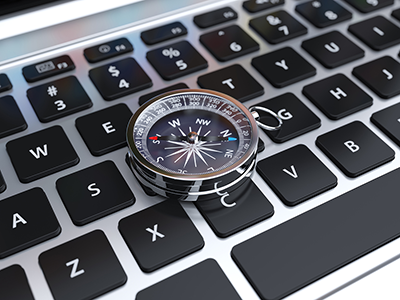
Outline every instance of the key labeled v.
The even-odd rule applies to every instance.
[[[42,156],[40,155],[46,156],[48,155],[48,151],[47,144],[45,144],[44,143],[43,148],[39,147],[36,148],[36,151],[35,151],[32,149],[29,150],[30,153],[37,159],[38,159]]]
[[[296,178],[294,179],[298,178],[298,175],[296,170],[294,166],[295,165],[291,165],[291,171],[290,171],[286,169],[282,169],[282,171],[294,178]]]

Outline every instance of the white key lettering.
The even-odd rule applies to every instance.
[[[343,144],[353,153],[357,152],[360,148],[357,144],[353,143],[355,142],[350,140],[348,141],[347,141]]]
[[[286,170],[288,169],[283,169],[284,172],[292,177],[296,179],[297,177],[298,179],[298,175],[296,170],[294,166],[295,165],[291,165],[291,171]]]
[[[43,149],[39,147],[36,148],[36,153],[34,150],[30,149],[29,151],[36,159],[40,159],[41,155],[46,156],[48,155],[47,146],[47,145],[46,143],[43,147]]]
[[[93,192],[95,192],[90,195],[93,197],[98,196],[101,192],[102,191],[98,188],[94,186],[96,186],[96,183],[93,183],[89,185],[88,188],[89,191]]]
[[[232,83],[232,79],[228,79],[223,81],[222,80],[222,84],[227,84],[231,89],[235,89],[235,87]]]
[[[106,132],[108,134],[109,134],[116,131],[115,127],[114,129],[113,127],[111,123],[112,122],[105,122],[107,123],[103,123],[102,126]]]
[[[390,80],[394,77],[393,74],[391,74],[388,70],[384,69],[381,71],[386,75],[388,80]]]
[[[289,112],[285,110],[287,109],[282,109],[277,112],[279,113],[277,113],[280,118],[284,120],[288,120],[294,117],[293,116],[290,112]]]
[[[146,231],[147,231],[152,234],[152,242],[155,242],[157,238],[157,236],[164,239],[165,235],[159,232],[158,231],[158,224],[155,224],[152,229],[148,227],[147,229],[146,227]]]
[[[342,97],[340,96],[347,97],[347,94],[342,90],[338,87],[336,89],[336,93],[334,90],[330,90],[330,92],[336,99],[340,100]]]
[[[17,213],[14,213],[13,216],[13,227],[11,228],[15,229],[16,228],[18,223],[22,223],[23,225],[27,224],[27,221],[21,216]]]
[[[287,65],[286,64],[285,60],[281,60],[279,63],[279,61],[275,62],[275,66],[276,65],[279,67],[284,68],[282,69],[287,70],[289,69]]]
[[[333,42],[332,42],[328,44],[325,44],[324,46],[325,48],[332,53],[336,53],[339,52],[340,49],[338,45]]]
[[[84,273],[85,272],[84,269],[77,271],[77,268],[79,263],[79,259],[77,258],[73,260],[66,263],[67,268],[68,267],[72,265],[72,269],[70,274],[70,278],[74,278]]]

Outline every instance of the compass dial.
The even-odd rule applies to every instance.
[[[233,168],[239,166],[250,152],[253,152],[258,139],[253,118],[244,106],[235,100],[231,101],[217,93],[210,93],[197,90],[190,90],[170,93],[140,109],[133,118],[130,133],[128,127],[128,141],[131,151],[136,158],[153,171],[159,171],[164,175],[183,175],[192,178],[227,172]]]

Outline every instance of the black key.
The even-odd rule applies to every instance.
[[[327,33],[311,39],[303,41],[302,46],[305,50],[309,53],[325,67],[328,68],[335,68],[360,58],[364,57],[364,50],[359,47],[338,31],[333,31],[328,33]]]
[[[309,21],[315,26],[319,28],[323,28],[348,20],[352,18],[352,13],[347,10],[340,5],[336,2],[332,0],[326,0],[322,1],[309,1],[305,3],[299,4],[296,6],[295,10],[299,13]]]
[[[102,66],[89,70],[89,76],[92,81],[102,96],[106,100],[113,100],[123,96],[125,96],[152,86],[152,81],[136,61],[136,60],[131,57]]]
[[[75,69],[75,65],[71,59],[68,55],[64,55],[55,58],[37,63],[24,67],[22,70],[23,75],[27,82],[33,82],[63,73]]]
[[[237,19],[238,15],[237,14],[231,7],[225,7],[220,9],[219,9],[199,15],[195,16],[193,20],[196,25],[201,28],[206,28],[219,24],[227,22],[231,20]]]
[[[371,115],[371,122],[373,123],[389,137],[398,145],[400,146],[400,134],[399,127],[400,103],[398,103],[393,105],[379,111]]]
[[[393,11],[391,15],[395,18],[400,21],[400,9],[397,9]]]
[[[253,58],[251,64],[274,86],[280,88],[287,86],[294,83],[316,75],[316,69],[295,51],[291,47],[286,47],[281,49]]]
[[[231,66],[215,71],[199,77],[197,83],[202,88],[214,90],[227,94],[233,97],[240,102],[244,102],[264,94],[264,89],[244,68],[240,65],[236,64]]]
[[[311,101],[329,118],[333,120],[337,120],[372,105],[373,99],[343,74],[337,74],[306,86],[302,90],[303,94]]]
[[[304,145],[298,145],[293,147],[262,160],[257,163],[257,171],[279,197],[286,205],[293,206],[311,198],[330,189],[337,185],[337,177]]]
[[[307,33],[307,28],[305,27],[294,18],[285,11],[281,10],[279,11],[250,20],[250,26],[258,33],[268,42],[272,44],[280,43],[305,34]]]
[[[393,97],[400,93],[400,64],[396,60],[389,56],[385,56],[383,57],[354,68],[352,74],[365,84],[379,96],[386,99]]]
[[[181,41],[148,52],[146,56],[149,61],[163,79],[170,80],[189,74],[208,67],[208,63],[188,41]]]
[[[388,6],[393,5],[394,1],[395,0],[362,0],[364,1],[356,0],[344,0],[358,10],[363,13],[368,13],[382,8]]]
[[[283,122],[281,128],[277,131],[271,131],[263,130],[275,143],[282,143],[315,129],[321,127],[321,120],[292,93],[285,93],[285,94],[278,96],[258,104],[256,105],[267,108],[277,113]],[[260,117],[259,121],[265,124],[273,124],[273,118],[268,114],[263,114],[262,111],[256,111],[259,113]]]
[[[173,85],[147,94],[143,95],[140,97],[139,98],[139,105],[143,105],[144,103],[157,96],[167,92],[181,89],[185,89],[190,88],[184,83],[179,83],[174,85]]]
[[[260,153],[265,150],[265,144],[261,138],[259,138],[258,141],[257,152]]]
[[[259,44],[253,39],[242,29],[237,25],[233,25],[208,33],[204,34],[200,36],[200,42],[220,61],[227,61],[250,53],[259,50]]]
[[[90,151],[95,156],[100,156],[126,146],[126,129],[132,114],[129,108],[123,103],[100,110],[85,116],[79,117],[76,121],[76,126]]]
[[[371,48],[378,51],[396,45],[400,42],[400,28],[388,20],[381,16],[377,16],[370,19],[353,24],[349,26],[348,30],[363,42]]]
[[[172,299],[177,300],[205,300],[220,300],[222,299],[237,300],[241,299],[232,285],[216,261],[212,259],[207,259],[166,279],[151,286],[139,292],[136,296],[136,300]]]
[[[160,203],[127,217],[123,219],[119,222],[119,230],[142,271],[147,272],[151,272],[200,249],[204,246],[204,242],[201,236],[181,206],[179,202],[174,199],[169,199]]]
[[[33,181],[46,176],[75,165],[79,162],[79,158],[61,126],[54,126],[49,128],[33,133],[11,141],[6,144],[7,151],[18,177],[21,182],[26,183]]]
[[[264,1],[252,0],[248,0],[250,1],[244,1],[243,3],[243,7],[248,11],[252,13],[258,12],[264,10],[275,7],[279,5],[283,5],[285,1],[284,0]]]
[[[31,88],[27,90],[27,96],[37,115],[40,121],[46,123],[91,107],[93,105],[89,97],[75,76],[70,76],[65,78]]]
[[[0,92],[3,92],[11,89],[12,87],[12,85],[7,75],[3,73],[4,74],[0,74]]]
[[[180,22],[174,22],[169,24],[168,24],[149,30],[145,31],[141,33],[141,37],[144,42],[149,45],[152,45],[158,43],[175,38],[176,37],[183,36],[187,34],[187,30],[185,26]]]
[[[15,100],[11,95],[8,95],[0,98],[0,139],[7,136],[24,130],[28,127],[24,118]]]
[[[0,271],[0,281],[1,299],[5,300],[9,299],[34,300],[34,298],[30,287],[24,269],[19,265],[13,265]]]
[[[400,205],[398,200],[399,188],[398,179],[400,175],[400,168],[360,187],[323,204],[238,245],[233,248],[231,254],[234,260],[256,291],[262,299],[280,299],[296,291],[372,251],[400,236],[400,220],[398,216]]]
[[[91,63],[97,62],[120,55],[131,52],[133,51],[133,47],[131,43],[125,38],[122,38],[114,40],[84,49],[84,55],[87,60]]]
[[[0,193],[4,192],[5,191],[7,186],[5,181],[0,171]]]
[[[61,228],[50,205],[47,197],[41,188],[34,188],[0,201],[0,235],[2,238],[0,245],[0,258],[4,258],[54,237],[60,234]]]
[[[112,161],[106,161],[58,179],[56,183],[56,187],[69,214],[74,224],[80,226],[84,225],[110,214],[134,204],[135,198],[129,187],[115,165]]]
[[[324,134],[318,137],[316,141],[317,146],[349,177],[356,177],[373,169],[394,159],[395,152],[378,137],[367,127],[359,121],[355,121]]]
[[[227,237],[272,216],[274,212],[273,206],[263,194],[251,180],[247,178],[247,182],[243,183],[239,188],[226,190],[218,192],[219,200],[205,200],[195,202],[196,206],[216,235],[220,237]]]
[[[371,117],[371,121],[381,130],[388,136],[398,145],[400,146],[400,133],[399,129],[400,103],[398,103],[379,111],[374,113]]]
[[[95,230],[44,252],[39,257],[39,263],[52,293],[53,297],[57,300],[76,299],[74,300],[92,299],[110,291],[125,284],[127,280],[127,277],[107,238],[103,232],[99,230]]]

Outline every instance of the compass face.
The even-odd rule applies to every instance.
[[[174,93],[152,102],[147,106],[141,109],[133,125],[133,145],[129,145],[136,156],[140,155],[143,161],[153,169],[161,170],[163,174],[182,174],[192,176],[210,174],[223,171],[235,166],[250,152],[254,149],[254,138],[258,135],[253,132],[254,122],[250,113],[238,102],[233,102],[217,94],[194,91]]]

